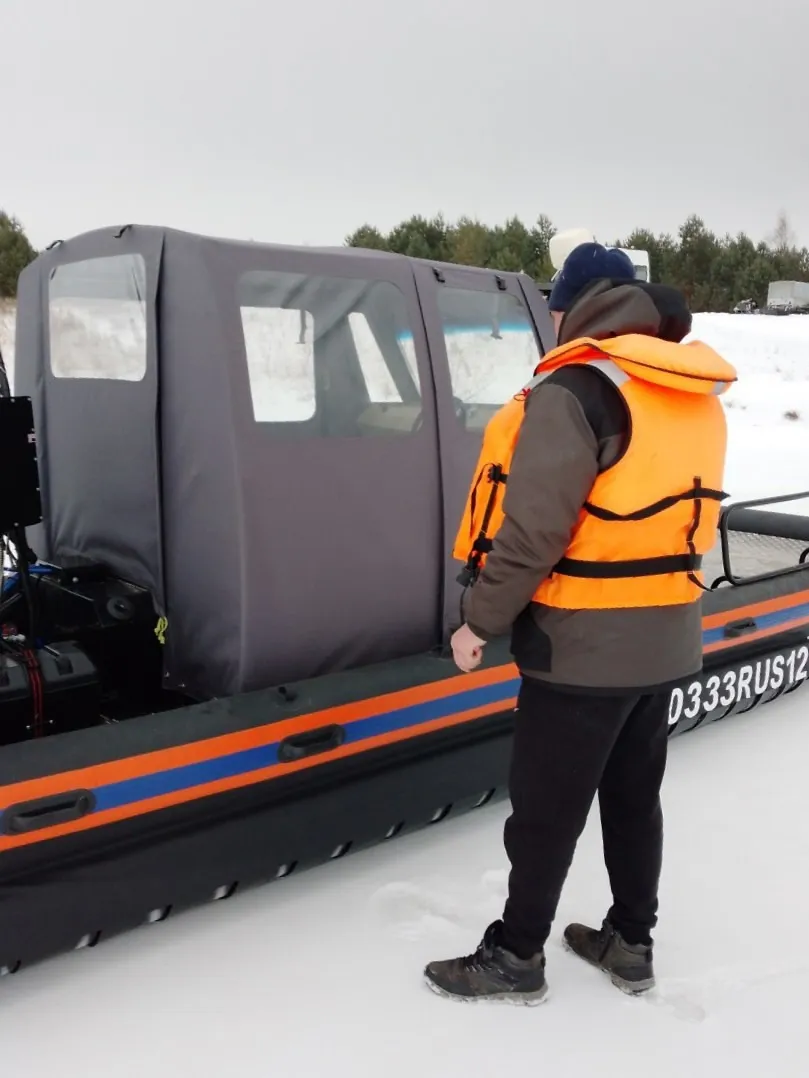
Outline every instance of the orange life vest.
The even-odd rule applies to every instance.
[[[630,418],[630,437],[621,458],[598,476],[581,511],[565,555],[538,588],[532,601],[568,610],[669,605],[698,600],[702,585],[701,558],[715,543],[720,509],[727,437],[724,410],[718,398],[736,379],[735,369],[702,341],[677,344],[642,335],[631,334],[599,342],[585,337],[556,348],[544,357],[528,385],[490,420],[452,554],[465,565],[458,581],[468,586],[479,576],[503,519],[503,498],[528,395],[548,375],[566,365],[590,365],[610,379],[623,398]]]

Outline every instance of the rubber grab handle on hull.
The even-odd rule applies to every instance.
[[[0,832],[7,835],[19,835],[77,820],[89,814],[95,807],[95,799],[91,791],[85,790],[65,792],[39,799],[10,806],[4,811],[0,820]]]
[[[281,762],[292,762],[321,753],[331,751],[341,746],[345,740],[345,730],[343,726],[334,724],[296,735],[292,735],[281,742],[278,751],[278,757]]]

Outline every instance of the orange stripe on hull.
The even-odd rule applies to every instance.
[[[281,776],[306,770],[323,763],[335,761],[433,732],[467,723],[515,707],[516,697],[506,698],[501,701],[426,723],[408,730],[400,730],[343,746],[312,759],[275,765],[252,772],[182,790],[106,811],[94,813],[79,820],[48,828],[47,832],[12,836],[0,836],[0,852],[11,849],[125,820],[192,801],[252,785]],[[99,783],[92,773],[94,768],[83,772],[72,772],[69,777],[64,774],[53,779],[32,780],[4,788],[4,795],[13,794],[12,802],[27,801],[72,788],[91,788]],[[507,681],[507,677],[498,676],[489,680],[489,684]],[[60,779],[57,788],[52,788],[56,778]],[[265,740],[270,744],[278,739],[273,737]]]
[[[515,666],[508,665],[493,668],[380,696],[321,710],[241,731],[187,744],[24,782],[0,788],[0,796],[4,804],[9,804],[9,794],[13,792],[12,802],[32,800],[70,789],[93,788],[218,758],[225,755],[274,743],[288,737],[332,724],[343,724],[450,697],[462,691],[506,682],[518,676]],[[387,743],[412,735],[411,731],[402,731],[399,738],[397,734],[381,735],[390,739]],[[439,720],[437,727],[455,725],[455,716]],[[284,765],[284,770],[289,771],[292,765]],[[336,758],[333,752],[325,755]]]
[[[297,716],[179,746],[0,787],[0,807],[33,801],[74,789],[102,790],[130,780],[148,779],[195,765],[203,765],[246,751],[276,746],[286,738],[333,724],[349,728],[352,724],[447,700],[475,690],[503,686],[503,699],[493,699],[481,706],[463,708],[463,699],[457,701],[463,710],[352,740],[327,752],[293,762],[279,762],[173,790],[96,811],[80,819],[29,834],[0,836],[0,852],[130,819],[291,774],[454,727],[514,708],[517,699],[508,686],[520,677],[516,666],[511,663],[463,675],[455,674],[441,680]],[[751,604],[720,614],[707,615],[703,620],[703,630],[713,631],[740,619],[782,612],[809,602],[808,590]],[[778,635],[808,624],[803,616],[740,637],[704,644],[704,654],[714,654]]]
[[[775,613],[809,603],[809,589],[788,595],[749,604],[725,612],[704,616],[703,621],[703,628],[708,630],[722,627],[747,617]],[[778,627],[777,631],[783,631],[783,627]]]
[[[809,618],[802,616],[795,619],[782,623],[777,626],[746,633],[741,637],[718,641],[704,645],[703,650],[704,654],[711,654],[752,642],[762,641],[795,629],[809,628]]]

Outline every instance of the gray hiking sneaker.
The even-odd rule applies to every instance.
[[[545,954],[541,952],[529,959],[521,959],[504,949],[499,942],[503,922],[495,922],[487,928],[483,939],[474,953],[463,957],[429,963],[424,971],[426,983],[437,994],[457,1001],[493,1001],[535,1006],[547,999],[548,989],[545,977]]]
[[[628,944],[606,918],[599,931],[577,923],[568,925],[564,932],[564,943],[567,949],[597,968],[609,975],[613,984],[626,994],[637,995],[648,991],[655,986],[653,963],[653,946],[643,944],[635,945]]]

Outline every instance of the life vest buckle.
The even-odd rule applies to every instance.
[[[477,578],[479,570],[477,566],[473,565],[468,562],[464,567],[461,572],[456,578],[456,582],[465,589],[473,585]]]

